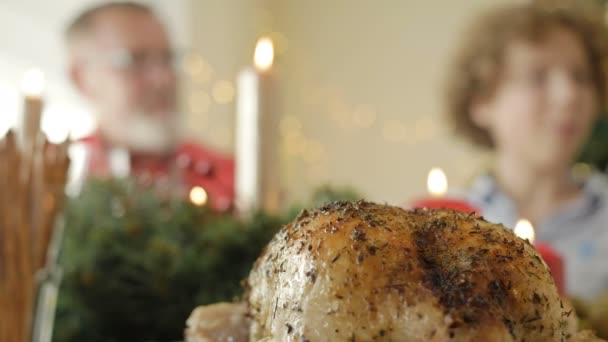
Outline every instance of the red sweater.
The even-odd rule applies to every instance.
[[[228,210],[233,206],[234,196],[234,162],[232,158],[222,155],[195,143],[181,143],[173,154],[163,157],[131,155],[131,174],[137,176],[145,175],[155,179],[168,176],[172,167],[177,167],[182,183],[188,190],[195,186],[199,186],[205,189],[209,197],[210,203],[215,210],[222,211]],[[87,170],[87,175],[95,177],[110,177],[111,173],[108,155],[108,150],[100,135],[97,133],[80,140],[89,148],[89,158]]]

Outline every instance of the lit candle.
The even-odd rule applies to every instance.
[[[274,61],[274,47],[273,43],[271,39],[267,37],[261,37],[257,42],[254,52],[254,64],[256,68],[260,71],[264,72],[268,72],[272,68]]]
[[[522,219],[517,222],[517,223],[514,229],[514,233],[521,238],[529,241],[537,250],[551,271],[555,283],[560,294],[566,294],[565,290],[564,265],[562,257],[548,244],[540,242],[535,242],[535,234],[533,225],[528,220]]]
[[[432,197],[442,197],[446,195],[448,188],[448,184],[447,177],[441,168],[437,168],[431,169],[427,178],[427,189],[429,193]]]
[[[462,199],[450,198],[446,196],[448,189],[448,184],[447,177],[441,168],[433,168],[429,173],[427,180],[427,187],[430,197],[420,199],[414,202],[412,206],[415,208],[444,208],[471,213],[472,212],[477,212],[479,211]]]
[[[42,94],[44,90],[45,84],[44,74],[38,69],[33,68],[26,71],[23,76],[21,83],[21,89],[24,95],[24,105],[22,115],[20,122],[20,131],[19,140],[22,147],[26,149],[32,149],[40,131],[41,118],[43,105]]]
[[[235,204],[239,213],[246,215],[257,209],[263,208],[268,211],[277,212],[279,205],[279,178],[277,133],[278,119],[275,106],[276,101],[275,82],[272,71],[274,59],[274,50],[272,41],[267,37],[258,39],[254,53],[254,66],[245,68],[238,76],[237,85],[236,147],[235,156],[236,165],[235,186]]]

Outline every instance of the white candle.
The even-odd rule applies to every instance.
[[[263,208],[270,211],[277,211],[279,204],[279,193],[277,135],[278,120],[274,106],[275,86],[272,74],[272,67],[274,59],[274,51],[272,41],[268,38],[259,38],[254,54],[254,66],[246,68],[239,73],[237,83],[236,147],[235,156],[236,167],[235,186],[236,208],[242,214],[248,214],[257,209]]]
[[[236,133],[235,131],[236,142],[235,161],[236,165],[235,186],[235,204],[239,212],[249,212],[255,208],[260,201],[259,194],[261,193],[259,171],[260,137],[259,88],[259,76],[254,68],[246,68],[239,74],[237,82],[237,102]]]

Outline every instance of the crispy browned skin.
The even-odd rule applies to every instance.
[[[249,311],[252,318],[250,341],[554,341],[563,341],[561,303],[549,270],[531,245],[500,225],[492,224],[472,215],[446,210],[405,210],[395,207],[360,201],[334,203],[313,211],[303,211],[296,220],[278,233],[255,264],[249,278]]]

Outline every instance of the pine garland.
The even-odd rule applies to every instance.
[[[112,181],[92,181],[86,185],[80,197],[68,202],[65,214],[66,230],[61,258],[64,276],[60,292],[54,341],[169,341],[182,339],[186,319],[195,306],[214,302],[231,300],[240,296],[242,292],[240,281],[245,278],[262,249],[280,227],[291,219],[296,209],[283,216],[274,216],[259,212],[245,223],[229,215],[219,215],[184,201],[170,201],[159,197],[150,191],[140,191],[132,182]],[[312,205],[339,199],[357,199],[356,193],[347,189],[336,192],[326,186],[315,194]]]

